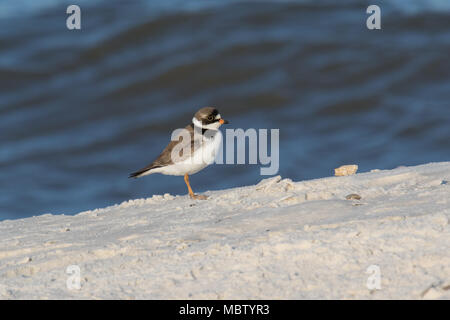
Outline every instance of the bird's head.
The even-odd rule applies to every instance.
[[[212,107],[204,107],[196,112],[192,120],[194,126],[199,128],[213,130],[217,130],[223,124],[227,124],[229,121],[222,119],[220,114],[216,108]]]

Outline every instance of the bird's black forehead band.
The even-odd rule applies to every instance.
[[[219,113],[217,109],[212,110],[210,113],[208,113],[203,115],[202,117],[203,119],[207,119],[209,116],[213,116],[215,118]]]

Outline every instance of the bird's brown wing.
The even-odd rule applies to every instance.
[[[188,154],[183,155],[183,151],[190,143],[191,150],[191,154],[193,153],[195,148],[198,148],[198,143],[201,143],[201,141],[194,141],[194,128],[192,124],[189,125],[184,128],[189,131],[191,138],[187,141],[180,136],[179,140],[175,140],[170,142],[162,152],[152,163],[145,167],[133,173],[128,177],[132,178],[132,177],[136,178],[148,171],[157,168],[169,165],[174,164],[172,157],[172,152],[175,146],[179,145],[180,149],[180,156],[178,161],[182,161],[190,155]]]

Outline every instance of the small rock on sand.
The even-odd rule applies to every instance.
[[[335,169],[335,176],[343,176],[352,175],[356,173],[358,169],[358,165],[345,165]]]
[[[346,199],[349,200],[361,200],[361,196],[357,194],[350,194],[346,196]]]

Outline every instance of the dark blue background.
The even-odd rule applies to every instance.
[[[378,3],[382,10],[382,30],[371,31],[366,28],[366,9],[370,1],[166,1],[162,2],[134,1],[78,1],[82,11],[82,31],[69,31],[66,27],[68,1],[23,1],[0,2],[0,219],[19,218],[51,212],[69,214],[156,194],[187,194],[182,177],[154,175],[137,180],[128,180],[128,174],[152,161],[168,142],[173,129],[187,125],[198,108],[214,104],[231,123],[230,128],[280,128],[280,175],[297,180],[332,176],[334,168],[343,164],[357,163],[362,171],[450,160],[450,61],[450,4],[446,1],[394,1]],[[217,166],[206,169],[190,178],[196,192],[253,184],[261,180],[259,166]]]

